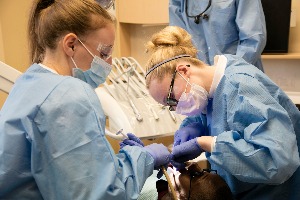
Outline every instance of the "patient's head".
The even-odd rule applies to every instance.
[[[197,163],[190,163],[186,168],[182,170],[169,173],[169,176],[175,191],[177,199],[184,200],[199,200],[197,199],[206,200],[222,200],[233,199],[230,189],[226,183],[216,172],[208,170],[202,170]],[[173,199],[172,196],[171,191],[168,186],[167,182],[163,180],[158,180],[156,184],[157,189],[159,197],[158,199],[165,200]]]

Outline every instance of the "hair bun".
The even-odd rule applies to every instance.
[[[192,47],[191,44],[191,36],[183,29],[179,27],[175,26],[168,26],[152,36],[151,43],[153,44],[148,44],[148,48],[155,50],[155,49],[173,47],[179,46],[184,47]]]
[[[197,50],[192,43],[192,39],[190,34],[184,29],[180,27],[176,26],[167,26],[158,32],[152,35],[151,39],[146,45],[146,52],[161,54],[161,56],[166,57],[170,57],[183,54],[192,55],[190,56],[195,57],[197,53]]]

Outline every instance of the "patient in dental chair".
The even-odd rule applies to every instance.
[[[194,162],[195,163],[189,163],[187,167],[179,172],[175,170],[170,170],[172,171],[169,175],[171,181],[175,191],[178,200],[232,200],[233,198],[230,189],[225,181],[218,175],[216,171],[212,170],[202,170],[198,164]],[[161,179],[156,182],[156,187],[158,194],[158,200],[169,200],[173,199],[173,197],[167,181]]]

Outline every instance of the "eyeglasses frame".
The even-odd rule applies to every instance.
[[[172,111],[176,110],[172,107],[177,106],[178,102],[174,97],[173,99],[174,95],[174,93],[172,96],[173,90],[175,79],[175,75],[176,77],[177,70],[175,70],[172,76],[172,79],[170,85],[169,92],[167,97],[166,102],[169,107],[170,112],[171,111]]]

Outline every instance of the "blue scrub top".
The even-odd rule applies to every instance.
[[[209,127],[211,136],[217,136],[215,148],[211,153],[206,153],[212,169],[215,169],[226,181],[237,199],[278,199],[283,200],[300,199],[300,161],[299,157],[300,141],[300,112],[295,105],[283,91],[271,80],[262,72],[253,66],[236,56],[229,55],[225,55],[228,61],[224,74],[217,87],[213,99],[209,99],[209,104],[207,108],[207,116],[211,117]]]
[[[249,63],[253,64],[258,68],[263,71],[263,68],[261,60],[261,54],[266,44],[267,36],[266,29],[265,18],[261,2],[261,0],[212,0],[210,8],[204,13],[208,15],[208,20],[201,18],[199,25],[195,23],[193,18],[188,18],[185,10],[186,2],[185,0],[169,0],[169,25],[182,27],[190,33],[192,37],[193,43],[198,50],[198,58],[206,63],[210,65],[214,65],[214,55],[230,54],[237,55],[245,59]],[[208,4],[209,0],[188,0],[188,14],[191,16],[195,16],[204,11]]]
[[[0,112],[0,199],[73,199],[137,199],[145,181],[152,173],[154,168],[153,157],[142,148],[126,146],[116,155],[104,134],[105,122],[105,117],[99,100],[92,87],[80,80],[69,76],[63,76],[55,74],[43,68],[37,64],[33,64],[16,82]]]

